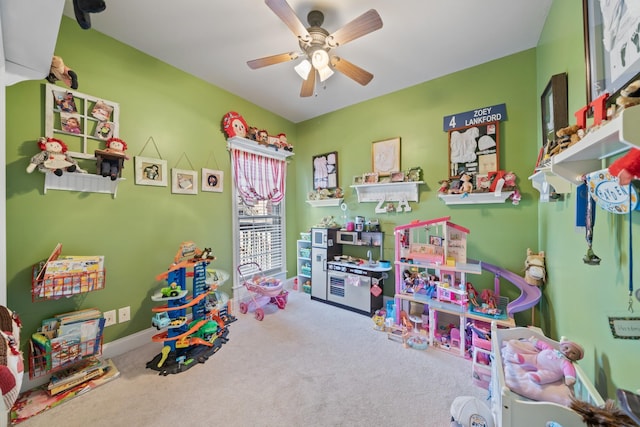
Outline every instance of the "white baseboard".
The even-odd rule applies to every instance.
[[[110,359],[135,349],[152,341],[152,336],[158,333],[156,329],[152,327],[127,336],[110,342],[103,345],[101,359]],[[48,383],[51,375],[44,375],[30,380],[28,370],[24,375],[20,392],[21,393]]]

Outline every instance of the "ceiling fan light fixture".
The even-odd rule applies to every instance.
[[[307,80],[310,71],[312,66],[310,62],[306,59],[304,59],[296,66],[294,68],[297,73],[303,80]]]
[[[334,74],[334,71],[327,65],[326,67],[317,69],[318,71],[319,77],[321,82],[323,82]]]

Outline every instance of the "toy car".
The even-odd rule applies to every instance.
[[[161,293],[163,297],[175,297],[179,295],[180,290],[177,285],[177,283],[173,282],[170,286],[162,288]]]
[[[156,327],[159,330],[166,327],[170,324],[171,320],[167,312],[160,312],[153,315],[152,320],[152,326]]]

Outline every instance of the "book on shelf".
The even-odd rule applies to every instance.
[[[47,387],[50,394],[53,395],[69,389],[89,380],[96,378],[104,374],[109,364],[102,361],[96,357],[89,357],[71,367],[52,374],[50,381]]]

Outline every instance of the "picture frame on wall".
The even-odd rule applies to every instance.
[[[396,137],[389,139],[378,141],[372,143],[372,171],[380,176],[390,176],[392,172],[400,170],[400,137]]]
[[[338,188],[338,155],[337,151],[312,156],[313,178],[313,190],[330,189],[334,189]]]
[[[354,176],[353,179],[352,184],[355,185],[360,185],[364,183],[363,175],[356,175],[358,176]]]
[[[568,126],[568,104],[567,77],[567,73],[561,73],[552,76],[541,96],[542,135],[543,135],[542,145],[545,150],[555,143],[556,135],[557,131]]]
[[[392,172],[391,175],[391,182],[404,182],[405,178],[405,172],[399,171],[395,172]]]
[[[223,192],[223,178],[224,172],[222,171],[202,168],[201,173],[201,190],[204,192]]]
[[[198,177],[197,171],[172,168],[172,193],[177,194],[198,194],[198,189],[197,185]]]
[[[364,182],[365,184],[369,184],[378,183],[379,181],[379,174],[374,172],[372,173],[365,173],[363,176]]]
[[[489,122],[487,123],[454,129],[449,130],[449,179],[459,178],[464,173],[485,175],[492,171],[499,170],[500,149],[499,132],[499,122]]]
[[[168,183],[167,175],[168,177],[167,160],[136,156],[134,161],[135,175],[135,185],[162,186],[166,187]]]
[[[640,76],[640,39],[638,35],[638,27],[640,23],[640,1],[583,0],[583,15],[587,80],[587,103],[591,102],[603,94],[615,95],[632,81]]]

